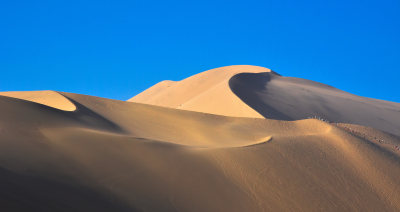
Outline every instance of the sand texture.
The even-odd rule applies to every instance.
[[[207,71],[178,82],[163,81],[128,101],[121,101],[77,94],[51,91],[29,92],[0,92],[0,211],[400,211],[400,149],[399,104],[356,96],[329,86],[306,80],[281,76],[265,68],[250,66],[231,66]],[[306,117],[315,115],[329,119],[331,123]]]

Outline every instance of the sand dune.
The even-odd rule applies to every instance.
[[[252,66],[237,66],[209,71],[194,77],[190,80],[199,84],[192,86],[184,80],[180,82],[164,82],[137,96],[133,100],[160,104],[164,106],[121,101],[64,92],[22,92],[0,96],[0,210],[5,211],[400,211],[400,138],[395,134],[396,127],[391,134],[375,128],[352,124],[336,124],[313,119],[290,121],[263,118],[271,116],[276,119],[298,119],[297,113],[287,108],[291,98],[307,98],[296,105],[300,115],[307,114],[310,107],[319,112],[346,113],[329,109],[326,101],[346,99],[351,102],[363,102],[361,109],[371,112],[371,117],[380,117],[391,122],[398,121],[385,116],[398,104],[354,96],[325,85],[280,76],[259,67],[242,75],[242,68],[252,69]],[[218,91],[223,96],[230,92],[230,96],[216,100],[221,108],[208,107],[210,99],[218,97]],[[269,101],[282,95],[281,108]],[[370,126],[374,124],[355,116],[351,119],[364,121]],[[310,89],[307,97],[301,89]],[[233,110],[226,112],[222,109],[232,106]],[[205,89],[203,93],[195,90],[199,87]],[[213,82],[207,83],[207,77],[212,77]],[[184,110],[177,109],[181,103]],[[188,94],[179,90],[184,88]]]
[[[74,111],[76,108],[74,104],[72,103],[67,99],[58,93],[53,91],[27,91],[23,92],[0,92],[0,96],[6,96],[24,100],[35,102],[41,104],[58,109],[68,111]]]
[[[240,65],[236,66],[230,66],[209,70],[193,76],[179,82],[165,81],[161,82],[132,98],[127,101],[150,104],[180,109],[214,114],[239,117],[255,117],[262,118],[262,116],[240,100],[231,90],[229,87],[229,79],[233,76],[239,73],[246,72],[255,73],[270,72],[270,70],[266,68],[255,66]]]
[[[372,99],[354,95],[324,84],[304,79],[289,77],[284,77],[271,73],[262,73],[258,74],[250,73],[241,73],[231,78],[229,82],[231,88],[234,93],[247,104],[266,118],[282,120],[298,120],[316,116],[334,122],[340,122],[363,125],[373,127],[400,136],[400,104],[381,100]]]
[[[168,86],[163,86],[165,82],[160,83],[130,99],[130,101],[188,110],[223,115],[241,117],[264,117],[269,119],[286,120],[298,120],[317,117],[334,122],[342,122],[370,126],[400,136],[400,104],[396,103],[357,96],[324,84],[304,79],[289,77],[284,77],[267,69],[255,66],[229,66],[207,71],[175,83],[168,81]],[[215,83],[203,83],[209,78],[215,79]],[[191,87],[199,88],[202,92],[197,91]]]

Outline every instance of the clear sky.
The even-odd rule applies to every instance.
[[[125,100],[162,80],[179,80],[208,69],[229,65],[246,64],[268,67],[283,75],[319,81],[358,95],[400,102],[400,0],[318,0],[259,0],[225,1],[213,0],[191,1],[112,0],[108,1],[66,0],[29,1],[13,0],[0,2],[0,91],[27,90],[57,90]]]

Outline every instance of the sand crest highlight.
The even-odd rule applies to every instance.
[[[296,78],[283,77],[265,68],[252,66],[230,66],[204,72],[179,82],[165,81],[156,85],[128,101],[121,101],[73,93],[46,91],[34,92],[6,92],[0,94],[0,182],[0,209],[7,211],[239,211],[400,211],[400,139],[396,132],[400,132],[397,120],[398,103],[388,102],[358,97],[323,84]],[[367,126],[308,118],[303,116],[313,116],[312,112],[340,121],[347,117],[352,122],[363,123]],[[359,110],[347,115],[355,106]],[[343,102],[347,106],[338,107]]]
[[[54,91],[27,91],[23,92],[0,92],[0,96],[5,96],[24,100],[33,102],[66,111],[72,111],[76,110],[76,106],[71,102],[67,99],[58,93]]]

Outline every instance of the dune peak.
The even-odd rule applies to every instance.
[[[76,110],[76,106],[69,100],[61,94],[55,91],[47,90],[45,91],[16,91],[4,92],[0,92],[0,96],[5,96],[32,102],[44,105],[61,110],[66,111],[74,111]]]
[[[258,66],[248,65],[233,65],[213,69],[194,75],[180,81],[163,81],[155,85],[134,97],[128,100],[129,101],[155,105],[179,109],[235,117],[245,117],[264,118],[259,113],[250,107],[236,96],[231,90],[229,86],[229,80],[238,73],[256,73],[271,72],[270,69]]]
[[[334,122],[353,123],[376,128],[400,136],[400,104],[357,96],[322,83],[300,78],[282,76],[274,71],[263,67],[248,65],[232,65],[208,70],[179,81],[162,81],[127,101],[149,104],[178,109],[235,117],[262,118],[291,121],[319,117]]]
[[[394,134],[399,131],[399,104],[358,97],[323,84],[297,78],[283,77],[265,68],[250,66],[229,66],[207,71],[180,81],[162,81],[134,98],[134,103],[72,93],[48,91],[26,92],[4,92],[0,98],[0,179],[3,183],[0,201],[7,211],[133,211],[140,209],[147,211],[366,211],[399,211],[400,138]],[[377,129],[351,124],[332,123],[326,120],[345,117],[352,121],[375,125]],[[72,110],[77,106],[76,112],[65,112],[59,110]],[[312,112],[319,116],[311,119]],[[388,134],[380,129],[393,132]],[[296,120],[305,116],[305,120]]]

